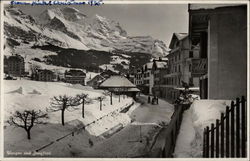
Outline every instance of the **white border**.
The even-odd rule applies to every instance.
[[[1,97],[0,101],[1,105],[1,109],[0,111],[1,117],[0,128],[1,126],[0,133],[0,160],[9,161],[17,160],[22,161],[31,161],[36,160],[45,161],[49,160],[50,161],[58,160],[59,159],[63,161],[70,160],[102,160],[106,161],[113,160],[139,160],[137,161],[144,160],[165,160],[188,161],[197,161],[195,160],[212,161],[224,160],[227,161],[249,161],[249,134],[250,130],[249,121],[250,107],[248,102],[247,105],[247,110],[248,116],[247,120],[248,130],[247,128],[248,137],[247,150],[248,148],[247,154],[248,158],[213,158],[215,159],[209,158],[210,159],[204,158],[141,158],[123,158],[119,159],[115,158],[8,158],[4,158],[4,148],[3,150],[4,144],[4,132],[3,128],[4,122],[3,124],[4,118],[4,109],[3,104],[4,106],[3,93],[4,89],[3,82],[2,77],[3,79],[3,44],[4,40],[3,35],[3,8],[4,4],[9,4],[9,0],[0,0],[0,15],[1,19],[0,26],[1,24],[0,33],[1,38],[0,45],[1,50],[0,61],[0,79],[1,77],[0,83]],[[104,0],[104,5],[107,4],[185,4],[192,3],[209,4],[207,3],[218,4],[222,3],[225,4],[247,4],[247,31],[248,35],[247,40],[247,92],[247,101],[249,102],[250,98],[249,93],[249,78],[250,80],[249,69],[250,68],[249,61],[250,57],[249,56],[249,35],[250,37],[249,28],[249,1],[247,0],[227,0],[223,1],[213,0],[202,1],[196,0],[187,1],[179,0],[175,1],[171,0],[160,0],[156,1],[148,0],[127,1],[119,0],[121,1],[115,0]],[[25,0],[21,2],[29,2],[33,0],[25,1]],[[76,2],[79,1],[85,1],[83,0],[75,0]],[[64,0],[59,0],[62,1]]]

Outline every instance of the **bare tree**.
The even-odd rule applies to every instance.
[[[102,102],[105,98],[105,96],[99,96],[101,97],[97,97],[96,100],[99,100],[100,104],[100,111],[102,111]]]
[[[76,110],[75,106],[77,106],[80,104],[78,103],[76,98],[64,95],[59,95],[58,97],[54,96],[51,100],[50,105],[50,107],[46,110],[54,112],[61,111],[61,120],[63,127],[64,125],[64,116],[65,110],[68,110],[69,112],[69,109],[71,106],[73,110]]]
[[[33,126],[37,124],[46,124],[45,119],[48,119],[48,114],[46,113],[44,113],[40,110],[37,111],[33,110],[26,110],[22,112],[18,111],[16,111],[13,116],[10,116],[9,120],[7,122],[11,125],[25,129],[26,133],[27,133],[27,137],[29,140],[31,139],[30,132]]]
[[[82,104],[82,116],[84,119],[84,105],[87,104],[91,103],[91,101],[88,95],[89,94],[85,94],[83,93],[81,94],[80,94],[76,96],[76,100],[78,104]]]

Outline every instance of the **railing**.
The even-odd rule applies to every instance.
[[[162,150],[161,157],[166,158],[170,158],[174,156],[172,155],[174,151],[176,140],[178,135],[182,120],[182,115],[185,110],[189,108],[190,105],[188,104],[182,104],[180,105],[176,105],[175,107],[175,111],[171,117],[171,120],[167,127],[166,137],[165,142],[165,144]]]
[[[208,126],[204,129],[203,138],[203,158],[211,158],[215,157],[217,158],[232,157],[230,158],[237,157],[246,157],[247,125],[247,119],[246,100],[242,95],[241,101],[238,97],[236,100],[236,104],[233,100],[231,103],[231,107],[227,106],[226,108],[226,112],[221,114],[221,118],[216,120],[216,124],[212,123],[210,129]]]

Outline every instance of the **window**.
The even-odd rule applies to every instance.
[[[189,58],[193,58],[193,51],[189,51]]]
[[[179,68],[178,72],[181,72],[181,68],[180,65],[178,66]]]

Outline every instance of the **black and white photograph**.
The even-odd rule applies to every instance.
[[[142,1],[135,3],[129,1],[81,0],[43,1],[39,0],[29,1],[15,0],[1,2],[1,21],[2,25],[1,36],[1,63],[1,86],[1,109],[3,137],[1,141],[3,149],[3,158],[118,158],[242,158],[247,161],[249,152],[248,121],[248,101],[249,7],[249,1],[223,1],[219,3],[211,1],[195,2],[184,1],[177,3],[173,1]]]

